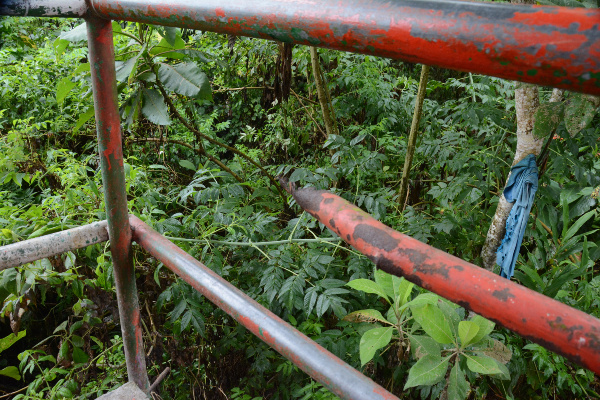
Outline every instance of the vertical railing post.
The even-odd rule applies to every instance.
[[[95,113],[104,191],[105,203],[120,318],[129,381],[136,383],[144,392],[149,393],[149,384],[147,375],[140,322],[140,315],[132,256],[131,239],[132,235],[129,223],[120,124],[120,116],[118,110],[113,39],[112,21],[89,15],[86,19]]]

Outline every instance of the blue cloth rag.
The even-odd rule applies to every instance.
[[[538,186],[538,171],[535,155],[530,154],[511,168],[511,174],[503,193],[506,199],[510,203],[515,203],[509,214],[506,224],[506,232],[502,242],[496,253],[497,257],[496,261],[501,267],[501,276],[509,279],[513,276],[515,264],[517,259],[527,224],[529,215]]]

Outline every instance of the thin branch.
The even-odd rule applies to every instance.
[[[317,122],[312,115],[312,114],[309,108],[305,106],[300,97],[294,90],[290,88],[291,93],[297,98],[301,105],[307,109],[307,113],[310,118],[315,124],[319,130],[323,135],[326,140],[327,138],[327,134],[325,133]],[[311,103],[315,104],[319,105],[318,104],[311,101]]]

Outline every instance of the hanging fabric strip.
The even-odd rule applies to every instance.
[[[510,203],[515,203],[509,214],[506,224],[506,232],[501,244],[497,251],[497,262],[501,269],[500,275],[505,278],[509,279],[513,276],[515,264],[517,259],[527,224],[528,219],[538,185],[538,171],[535,154],[530,154],[511,168],[511,174],[503,193],[506,200]]]

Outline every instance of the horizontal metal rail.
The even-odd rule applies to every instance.
[[[412,282],[483,316],[595,372],[600,375],[600,320],[548,297],[542,295],[481,268],[398,232],[378,221],[356,206],[329,192],[310,188],[298,189],[284,181],[283,185],[293,196],[298,205],[332,230],[340,237],[374,262],[378,268],[397,276],[401,276]]]
[[[133,239],[154,257],[192,286],[217,306],[226,312],[255,335],[341,398],[373,400],[380,399],[398,399],[396,397],[316,343],[245,294],[154,230],[135,216],[130,216],[130,222],[133,233]]]
[[[452,1],[418,0],[347,0],[343,1],[305,0],[89,0],[90,6],[97,15],[104,18],[190,28],[329,48],[379,56],[483,74],[600,95],[600,9],[591,9]],[[0,8],[0,15],[84,16],[84,0],[7,0]]]
[[[0,247],[0,270],[18,266],[25,264],[44,258],[61,254],[68,251],[72,251],[81,248],[94,244],[104,242],[108,240],[107,221],[105,220],[87,225],[19,242]]]

